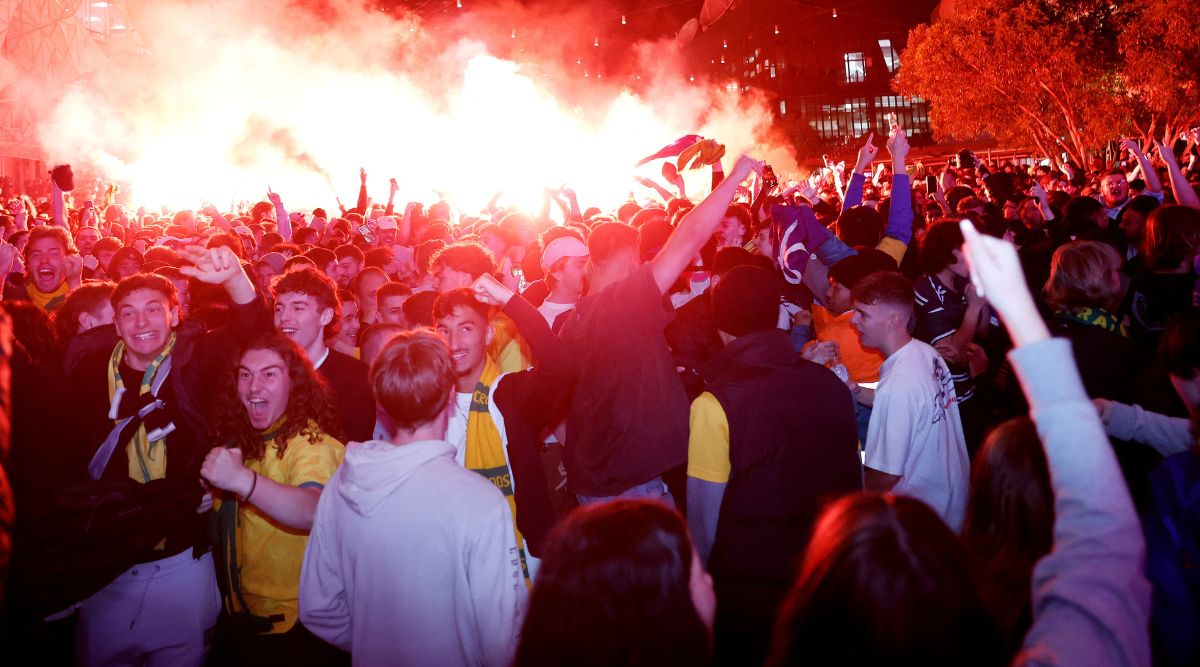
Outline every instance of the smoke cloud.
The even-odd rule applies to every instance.
[[[367,168],[371,194],[386,197],[388,177],[397,177],[401,187],[398,204],[446,193],[464,210],[480,207],[497,190],[509,201],[535,206],[544,187],[573,186],[585,206],[615,207],[632,189],[633,163],[682,135],[695,132],[724,142],[731,157],[746,151],[772,162],[780,173],[795,169],[793,155],[770,140],[772,115],[764,97],[728,91],[722,82],[690,82],[677,47],[671,39],[635,44],[630,62],[641,82],[636,91],[580,71],[570,54],[592,40],[596,22],[613,11],[597,3],[582,3],[550,14],[511,2],[472,10],[432,31],[415,16],[388,14],[334,2],[133,0],[124,4],[138,37],[96,59],[92,75],[67,86],[59,100],[39,115],[38,135],[49,160],[89,167],[119,182],[134,205],[185,207],[207,200],[261,199],[269,186],[292,208],[331,207],[336,190],[349,205],[357,189],[359,166]]]

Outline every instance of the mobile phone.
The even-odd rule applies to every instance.
[[[364,238],[368,243],[374,243],[375,240],[368,225],[364,223],[358,227],[358,231]]]
[[[926,176],[925,180],[926,186],[926,191],[929,195],[937,191],[937,177],[931,174]]]

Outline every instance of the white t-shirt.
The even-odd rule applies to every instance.
[[[572,309],[575,307],[575,303],[567,304],[558,303],[545,300],[537,309],[546,320],[548,325],[552,327],[556,318],[563,313]]]
[[[952,379],[945,362],[933,347],[914,339],[883,362],[867,434],[865,466],[881,472],[901,476],[893,492],[920,499],[930,505],[954,531],[960,530],[963,522],[969,486],[969,461]]]
[[[447,425],[446,441],[455,448],[455,461],[461,466],[465,465],[465,457],[467,433],[467,424],[473,393],[456,392],[455,397],[456,405]],[[504,446],[505,463],[511,467],[507,452],[508,439],[503,415],[496,406],[494,400],[495,390],[503,376],[502,374],[489,388],[489,412],[498,430]],[[541,561],[529,553],[528,543],[523,545],[526,556],[526,564],[531,578],[535,577]],[[516,481],[514,475],[511,479],[513,493],[516,493]]]

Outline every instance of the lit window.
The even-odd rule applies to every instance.
[[[890,39],[882,39],[877,41],[882,51],[883,58],[889,72],[895,72],[900,65],[898,53],[893,48]]]
[[[865,80],[865,58],[863,52],[853,52],[844,54],[845,81],[848,83],[857,82],[861,82]]]

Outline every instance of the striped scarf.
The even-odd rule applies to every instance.
[[[500,376],[500,369],[490,356],[486,360],[483,371],[473,393],[467,421],[465,460],[465,468],[476,472],[490,481],[500,490],[508,501],[513,518],[513,525],[523,571],[528,583],[529,577],[521,533],[516,525],[516,507],[512,474],[506,458],[503,440],[489,410],[489,389]]]
[[[166,473],[166,461],[165,432],[155,439],[149,438],[145,425],[141,424],[125,448],[128,456],[130,478],[142,483],[164,478]],[[111,356],[108,371],[108,385],[110,402],[115,405],[120,402],[120,395],[125,393],[126,387],[119,369],[125,350],[125,341],[119,341],[115,347]],[[165,347],[151,363],[143,374],[139,388],[139,395],[150,393],[156,373],[163,362],[172,353],[176,340],[176,334],[172,331]],[[114,417],[114,421],[119,424],[121,420]]]

